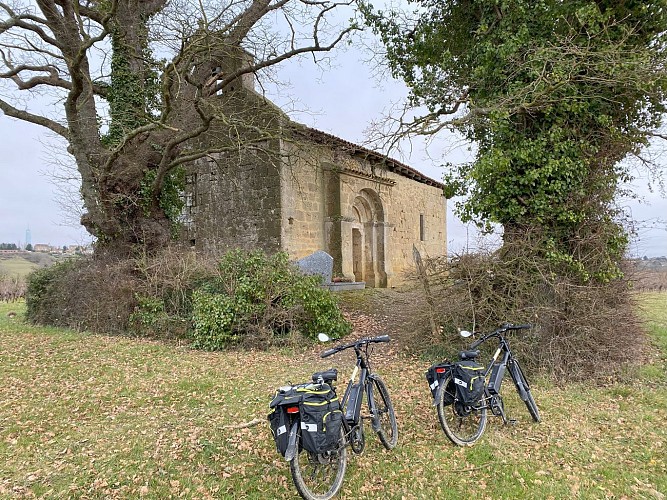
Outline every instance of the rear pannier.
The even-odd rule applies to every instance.
[[[277,451],[284,457],[288,445],[289,427],[290,420],[288,411],[293,414],[298,414],[300,411],[300,402],[302,398],[302,394],[296,392],[296,387],[288,386],[279,389],[270,403],[270,410],[268,418],[271,431],[276,444]]]
[[[448,361],[434,364],[426,371],[425,375],[434,400],[434,404],[439,403],[436,400],[439,388],[444,382],[446,377],[451,376],[452,363]],[[450,378],[450,386],[444,396],[443,403],[447,405],[451,404],[454,399],[453,395],[455,391],[453,387],[453,383]]]
[[[484,386],[485,382],[484,375],[485,368],[474,361],[460,361],[453,364],[452,369],[452,374],[453,380],[456,386],[457,398],[466,405],[472,405],[480,401],[484,391]]]
[[[342,417],[338,397],[328,384],[318,384],[308,383],[281,389],[276,394],[270,404],[271,409],[268,418],[277,449],[283,457],[287,448],[290,422],[290,414],[294,418],[298,417],[300,422],[301,446],[307,451],[319,454],[337,449],[339,442]]]

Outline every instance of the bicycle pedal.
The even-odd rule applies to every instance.
[[[517,424],[517,420],[515,419],[508,419],[508,422],[506,422],[510,425],[515,425]]]

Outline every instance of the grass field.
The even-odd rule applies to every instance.
[[[11,258],[4,258],[0,259],[0,275],[15,276],[24,277],[31,272],[39,267],[37,264],[28,261],[21,257],[13,257]]]
[[[352,356],[346,353],[323,361],[317,356],[321,347],[263,352],[202,353],[182,346],[32,327],[22,322],[22,308],[14,318],[7,315],[13,305],[0,305],[0,497],[83,498],[296,498],[287,463],[276,452],[265,420],[269,398],[278,385],[307,380],[312,371],[330,367],[351,368]],[[656,350],[651,363],[641,370],[641,378],[630,383],[597,387],[579,386],[557,387],[540,380],[533,381],[533,393],[542,413],[543,423],[533,424],[522,402],[506,386],[506,410],[518,423],[506,427],[493,418],[482,439],[474,447],[463,449],[452,446],[440,429],[423,374],[429,363],[406,355],[395,342],[377,349],[375,368],[385,379],[396,408],[399,426],[399,444],[393,452],[384,451],[367,426],[367,448],[362,456],[351,455],[340,499],[551,498],[666,498],[667,482],[667,293],[643,295],[642,300]],[[261,425],[240,429],[228,427],[261,418]]]

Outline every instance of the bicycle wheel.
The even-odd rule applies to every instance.
[[[299,494],[306,500],[329,500],[337,494],[342,485],[347,463],[347,453],[345,445],[345,438],[344,429],[342,426],[338,449],[321,454],[316,454],[303,450],[290,461],[290,468],[293,481]],[[301,439],[300,434],[297,439]]]
[[[369,406],[376,419],[373,428],[376,431],[381,442],[386,449],[391,450],[396,446],[398,437],[398,431],[394,408],[391,402],[388,391],[383,381],[378,377],[374,376],[372,393],[369,393]]]
[[[515,386],[521,398],[525,403],[529,413],[534,421],[539,423],[541,419],[538,408],[531,393],[529,384],[522,371],[521,367],[516,359],[512,359],[509,365],[510,369],[510,373],[515,384]]]
[[[450,440],[455,444],[459,446],[469,446],[476,442],[484,432],[487,420],[487,411],[485,405],[478,409],[473,409],[465,406],[456,399],[456,389],[450,374],[442,382],[443,386],[436,406],[438,416],[442,429]]]

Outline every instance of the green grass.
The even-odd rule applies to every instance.
[[[18,276],[22,278],[26,276],[31,272],[39,267],[38,265],[27,260],[21,257],[14,257],[10,258],[0,258],[0,275],[14,276]]]
[[[0,305],[0,497],[60,498],[295,498],[287,463],[276,453],[265,419],[271,394],[279,384],[306,380],[313,371],[335,365],[342,369],[351,368],[352,358],[347,353],[322,362],[317,347],[294,351],[202,353],[177,345],[33,327],[22,322],[23,305]],[[605,387],[571,386],[558,388],[544,381],[533,381],[533,391],[544,421],[535,425],[509,384],[505,389],[507,411],[518,423],[506,427],[494,418],[476,446],[464,449],[452,446],[440,429],[423,374],[429,363],[384,346],[377,349],[376,369],[385,379],[396,408],[399,425],[399,444],[393,452],[384,451],[367,426],[367,448],[362,456],[351,455],[340,498],[371,498],[536,498],[666,498],[667,475],[667,294],[646,294],[642,299],[656,353],[637,381]],[[242,429],[226,427],[261,418],[262,424]],[[10,319],[8,311],[20,313]]]

